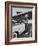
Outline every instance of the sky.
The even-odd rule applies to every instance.
[[[25,13],[29,11],[32,11],[32,8],[18,8],[20,7],[16,8],[18,7],[13,7],[12,10],[12,16],[14,16],[19,15],[15,12],[22,12],[19,14]]]

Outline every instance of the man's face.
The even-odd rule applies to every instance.
[[[28,14],[27,15],[26,13],[25,18],[28,18]]]

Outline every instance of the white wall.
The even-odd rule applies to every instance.
[[[6,0],[0,0],[0,46],[5,46],[5,2]],[[30,44],[18,44],[18,45],[13,45],[13,46],[38,46],[38,43],[30,43]],[[38,0],[14,0],[14,1],[19,1],[19,2],[33,2],[33,3],[38,3]],[[38,15],[37,15],[37,19],[38,19]],[[38,9],[37,10],[38,11]],[[11,0],[12,1],[12,0]],[[38,14],[38,13],[37,13]],[[38,21],[38,20],[37,20]],[[38,32],[37,33],[38,33]],[[11,46],[11,45],[10,46]]]

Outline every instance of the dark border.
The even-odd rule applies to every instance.
[[[36,43],[37,42],[37,4],[36,3],[25,3],[25,2],[11,2],[11,1],[7,1],[7,2],[5,2],[5,43],[6,45],[9,45],[9,44]],[[20,41],[20,42],[19,41],[18,42],[9,42],[9,6],[10,4],[17,4],[20,5],[21,4],[21,5],[32,5],[35,6],[35,40],[34,41]],[[7,23],[7,25],[6,24]],[[6,27],[7,26],[7,27]]]

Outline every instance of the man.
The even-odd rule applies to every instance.
[[[23,33],[20,35],[23,37],[29,37],[28,33],[29,35],[28,26],[28,16],[29,18],[28,14],[25,14],[24,19],[23,18],[22,23],[26,24],[25,25],[25,29]]]

